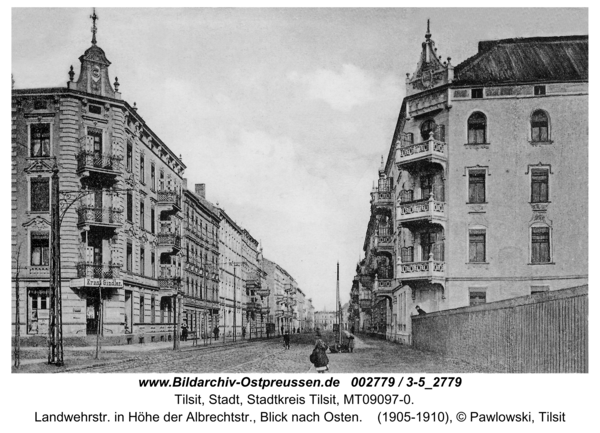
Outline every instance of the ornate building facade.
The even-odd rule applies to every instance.
[[[195,193],[187,189],[187,179],[184,179],[183,202],[184,225],[182,246],[183,250],[183,273],[182,277],[183,293],[183,321],[188,327],[189,331],[194,332],[199,337],[205,339],[210,337],[215,326],[219,326],[220,320],[219,277],[219,239],[218,239],[220,216],[218,209],[205,199],[206,190],[205,184],[195,184]]]
[[[79,59],[81,64],[78,77],[71,66],[66,88],[12,89],[12,215],[13,287],[19,281],[21,335],[28,337],[47,334],[49,313],[50,212],[53,199],[60,204],[60,248],[63,332],[65,337],[82,337],[98,333],[116,342],[138,342],[170,339],[176,320],[176,302],[181,273],[182,177],[185,165],[148,126],[135,107],[122,100],[117,78],[111,83],[109,72],[110,62],[96,40],[96,28],[94,24],[92,44]],[[53,170],[58,172],[59,196],[55,197],[49,192]],[[161,274],[164,265],[172,272],[168,276]]]
[[[588,116],[588,36],[524,38],[481,42],[475,55],[456,66],[440,58],[428,28],[415,72],[406,76],[406,93],[387,158],[382,161],[378,182],[371,195],[371,216],[364,245],[365,259],[359,265],[352,294],[360,306],[359,315],[381,322],[383,314],[374,311],[384,300],[385,326],[382,333],[389,339],[410,343],[412,315],[417,314],[416,306],[427,313],[586,284],[588,276],[587,240]],[[366,302],[367,291],[373,299]]]

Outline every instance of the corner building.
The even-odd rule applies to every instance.
[[[55,164],[59,174],[60,240],[63,331],[65,337],[84,337],[98,332],[114,343],[156,341],[170,339],[176,322],[175,307],[181,276],[181,203],[183,163],[148,126],[135,107],[122,100],[117,79],[112,84],[109,77],[110,62],[97,44],[94,25],[93,45],[79,58],[81,65],[77,80],[71,67],[66,88],[12,89],[12,209],[13,301],[17,267],[19,271],[20,312],[21,334],[24,338],[47,335],[49,312],[50,210],[51,206],[50,177]]]
[[[366,263],[373,281],[373,296],[387,300],[386,337],[390,339],[410,343],[410,316],[416,314],[416,304],[427,313],[587,284],[588,275],[588,214],[587,210],[588,148],[588,36],[521,38],[479,42],[478,53],[456,66],[440,58],[428,28],[415,72],[406,78],[406,93],[388,157],[382,164],[379,182],[372,194],[372,216],[365,243]],[[390,260],[393,264],[392,274],[385,273]]]

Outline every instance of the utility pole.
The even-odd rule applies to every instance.
[[[51,196],[52,200],[51,209],[51,240],[50,279],[50,314],[48,339],[48,363],[58,366],[64,365],[63,349],[62,320],[62,300],[60,282],[61,275],[60,268],[60,239],[59,188],[59,169],[55,159],[51,181],[52,189]]]
[[[342,342],[341,319],[340,297],[339,284],[339,260],[337,263],[337,270],[336,293],[336,317],[338,324],[338,344],[340,344],[340,346]]]
[[[15,323],[15,332],[14,355],[14,367],[18,369],[20,366],[20,292],[19,282],[20,276],[20,246],[19,244],[16,256],[16,263],[15,286],[15,308],[16,312]]]

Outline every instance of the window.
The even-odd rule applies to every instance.
[[[127,206],[126,213],[126,217],[127,221],[132,222],[133,220],[133,196],[131,191],[127,191],[127,199],[126,208]]]
[[[37,124],[30,124],[30,157],[46,157],[50,156],[50,123],[39,123]]]
[[[547,203],[549,200],[549,193],[548,184],[549,178],[547,169],[531,169],[531,203]]]
[[[531,120],[531,138],[532,142],[546,142],[549,140],[548,129],[548,116],[544,111],[540,110],[536,110],[533,114]]]
[[[486,117],[483,113],[479,112],[475,112],[469,117],[468,122],[468,144],[482,144],[486,143],[486,128],[487,122]]]
[[[133,160],[133,147],[131,142],[128,142],[127,145],[126,165],[126,168],[128,172],[132,172]]]
[[[90,104],[88,109],[90,113],[100,115],[102,114],[102,107],[97,105]]]
[[[156,305],[155,306],[156,300],[154,296],[152,297],[151,298],[151,323],[154,324],[156,320],[155,313],[156,313],[155,309]]]
[[[145,208],[144,201],[142,198],[140,201],[140,227],[141,229],[145,229]]]
[[[150,176],[151,174],[151,179],[150,186],[153,191],[156,189],[156,180],[155,169],[155,165],[153,162],[151,165],[151,171]]]
[[[156,278],[156,260],[155,253],[153,252],[151,252],[151,274],[152,278]]]
[[[486,231],[481,229],[476,230],[469,230],[469,263],[482,263],[486,261]]]
[[[150,232],[154,234],[155,232],[155,208],[153,204],[151,207],[151,213],[150,215],[151,219],[150,224],[151,228]]]
[[[546,86],[544,85],[536,85],[538,86],[534,86],[534,95],[546,95]]]
[[[409,263],[414,262],[414,249],[411,245],[410,247],[405,247],[401,248],[401,257],[402,263]]]
[[[31,212],[49,212],[50,208],[50,178],[46,177],[42,178],[30,178],[30,202],[31,200],[30,206]]]
[[[479,99],[483,98],[483,88],[479,88],[477,89],[471,89],[471,98],[474,99]]]
[[[139,317],[139,321],[140,323],[144,323],[145,309],[144,295],[140,295],[140,302]]]
[[[95,154],[101,154],[103,150],[103,133],[102,129],[89,127],[87,129],[87,135],[91,141],[92,149]]]
[[[532,245],[531,252],[532,250],[532,263],[537,264],[546,263],[550,263],[550,231],[548,227],[532,227],[531,239]]]
[[[145,184],[145,158],[143,154],[141,154],[140,157],[140,174],[139,172],[140,178],[140,182],[143,184]]]
[[[429,119],[422,123],[421,127],[420,128],[420,133],[423,140],[429,140],[430,136],[430,132],[434,131],[436,127],[436,122],[431,119]]]
[[[470,289],[469,294],[469,304],[470,306],[474,306],[487,303],[486,302],[486,293],[485,289]]]
[[[31,266],[49,266],[49,232],[31,232],[30,237],[31,246],[30,251],[30,262]]]
[[[139,266],[141,275],[145,275],[145,249],[142,247],[140,247]]]
[[[164,178],[164,171],[162,170],[160,170],[159,177],[159,191],[164,191],[165,187]]]
[[[486,170],[469,170],[469,203],[486,203],[485,184]]]
[[[132,246],[131,242],[127,242],[126,249],[126,270],[130,272],[132,271],[132,255],[133,255],[132,251]]]

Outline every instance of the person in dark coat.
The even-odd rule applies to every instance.
[[[183,341],[187,341],[188,335],[188,328],[187,323],[184,322],[182,325],[181,330],[181,340]]]
[[[290,336],[289,332],[286,331],[283,337],[284,343],[284,348],[285,348],[289,350],[290,346]]]
[[[215,340],[217,340],[219,337],[219,330],[218,326],[215,326],[214,330],[213,331]]]
[[[355,339],[354,335],[350,334],[348,338],[348,350],[351,354],[353,352],[355,345]]]
[[[329,360],[326,353],[328,346],[321,338],[317,338],[314,350],[313,349],[314,359],[313,363],[318,373],[323,373],[329,370],[328,364]]]
[[[423,315],[427,314],[425,310],[424,312],[423,308],[422,310],[417,304],[416,307],[415,307],[419,315]]]

